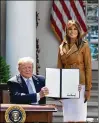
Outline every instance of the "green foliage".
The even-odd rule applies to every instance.
[[[10,66],[8,65],[7,64],[5,60],[1,55],[0,58],[0,83],[7,83],[7,82],[11,75],[10,74]]]

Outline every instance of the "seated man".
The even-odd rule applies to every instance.
[[[33,72],[33,65],[34,67],[33,59],[29,57],[23,57],[25,58],[20,58],[18,62],[18,69],[20,74],[15,76],[8,80],[8,85],[10,93],[10,101],[11,103],[20,104],[45,104],[45,97],[49,92],[47,87],[45,87],[45,81],[44,77],[43,77],[39,75],[34,75]]]

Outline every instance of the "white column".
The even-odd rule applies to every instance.
[[[18,73],[17,67],[17,63],[18,59],[22,57],[26,57],[29,56],[33,58],[35,62],[34,73],[36,73],[36,1],[7,1],[6,4],[7,5],[6,8],[6,60],[7,62],[10,66],[11,70],[11,74],[12,76]]]

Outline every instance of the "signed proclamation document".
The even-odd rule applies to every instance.
[[[79,94],[78,88],[79,82],[79,69],[66,69],[50,68],[46,68],[46,86],[47,86],[49,90],[49,94],[46,96],[48,97],[61,98],[59,99],[66,98],[79,98],[80,95]]]

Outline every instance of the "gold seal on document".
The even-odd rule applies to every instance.
[[[13,123],[24,123],[26,119],[26,114],[24,109],[20,106],[14,105],[16,106],[12,106],[7,109],[5,113],[5,118],[6,122]]]

